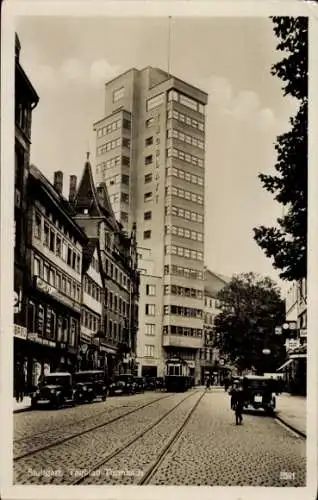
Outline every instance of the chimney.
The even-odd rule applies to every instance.
[[[61,171],[58,171],[54,172],[54,187],[59,194],[62,195],[63,193],[63,172]]]
[[[76,175],[72,175],[70,176],[69,191],[69,202],[73,202],[75,198],[76,194],[77,182],[77,177]]]

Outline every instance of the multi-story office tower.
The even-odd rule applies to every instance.
[[[140,71],[131,69],[106,84],[105,117],[94,125],[97,137],[96,152],[96,181],[106,183],[116,217],[122,222],[126,230],[130,231],[135,221],[137,226],[137,242],[139,249],[139,266],[143,273],[140,288],[140,307],[138,345],[139,373],[162,376],[165,357],[179,356],[188,361],[194,376],[203,332],[204,248],[204,165],[205,143],[205,108],[208,94],[159,69],[148,67]],[[200,370],[198,366],[195,373],[198,380]]]

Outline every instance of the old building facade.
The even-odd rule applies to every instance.
[[[15,380],[17,380],[21,374],[26,375],[26,361],[21,354],[21,343],[25,342],[27,336],[26,321],[27,307],[26,284],[26,247],[27,225],[27,184],[28,180],[31,142],[31,135],[32,113],[38,102],[39,98],[35,90],[23,69],[20,63],[20,55],[21,45],[18,37],[16,34],[15,45],[15,152],[14,203],[14,230],[15,234],[14,245],[14,368]]]
[[[21,354],[27,359],[28,387],[36,385],[41,375],[47,372],[58,370],[74,371],[77,367],[77,355],[79,343],[82,291],[81,283],[82,277],[82,255],[87,239],[84,233],[74,222],[71,216],[69,204],[62,194],[63,176],[62,172],[55,172],[53,186],[35,166],[31,165],[28,182],[28,203],[27,261],[26,266],[27,286],[25,291],[27,298],[27,337],[21,346]]]
[[[100,362],[106,367],[110,377],[119,372],[136,371],[136,337],[138,325],[138,309],[139,275],[137,268],[137,254],[134,227],[129,237],[124,231],[116,219],[110,202],[106,185],[102,183],[95,188],[90,162],[87,158],[79,185],[75,195],[71,202],[75,212],[74,220],[83,230],[91,243],[98,239],[98,252],[100,253],[99,268],[103,282],[103,301],[101,311],[100,328],[96,331],[94,343],[98,345],[99,356],[105,360]]]

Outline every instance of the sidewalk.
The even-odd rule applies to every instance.
[[[297,432],[301,434],[306,438],[307,430],[306,426],[307,412],[306,404],[307,402],[306,397],[300,396],[294,396],[287,393],[282,393],[276,397],[276,418]]]
[[[28,410],[31,406],[31,399],[29,396],[25,396],[23,400],[23,401],[18,403],[14,397],[13,402],[13,412],[16,413],[17,413]]]

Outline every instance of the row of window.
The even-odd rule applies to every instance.
[[[122,145],[123,147],[130,148],[130,140],[127,138],[117,138],[102,145],[97,148],[97,155],[100,155],[112,150]]]
[[[83,291],[89,295],[94,299],[100,303],[102,299],[101,294],[101,288],[87,275],[85,275],[83,279]]]
[[[205,306],[212,308],[220,309],[221,307],[221,302],[219,300],[211,298],[205,297]]]
[[[178,102],[184,106],[188,107],[189,108],[202,114],[204,114],[204,105],[201,103],[175,90],[171,90],[168,94],[168,101],[173,101]]]
[[[188,279],[203,280],[203,271],[174,265],[165,265],[164,268],[164,274],[167,275],[173,275],[186,278]]]
[[[146,110],[149,111],[160,105],[162,105],[165,101],[165,94],[163,93],[161,93],[147,100],[146,105]]]
[[[124,166],[130,166],[130,158],[126,156],[116,156],[112,158],[102,162],[96,165],[96,172],[97,176],[100,173],[105,173],[106,171],[115,167]]]
[[[128,193],[120,192],[122,193],[117,192],[110,195],[109,196],[111,202],[113,207],[114,212],[115,210],[115,206],[119,201],[123,203],[129,204],[129,195]]]
[[[174,245],[166,245],[165,248],[165,255],[176,255],[183,258],[201,261],[203,261],[203,252],[182,247]]]
[[[105,182],[107,187],[118,184],[120,183],[125,185],[129,185],[129,176],[124,174],[120,175],[121,174],[117,174],[115,175],[114,175],[105,179]]]
[[[173,325],[165,325],[163,328],[163,334],[166,335],[170,334],[172,335],[176,335],[194,337],[202,337],[202,329],[191,328]]]
[[[125,317],[128,317],[129,313],[129,304],[119,296],[110,291],[109,292],[106,288],[105,293],[105,304],[108,309],[117,313]]]
[[[167,158],[175,158],[193,165],[196,166],[203,168],[204,167],[204,163],[203,159],[202,159],[190,154],[176,148],[168,148],[167,151]]]
[[[114,131],[121,128],[121,119],[117,119],[109,124],[98,129],[97,130],[97,137],[101,137]]]
[[[184,133],[176,129],[168,129],[167,132],[167,138],[174,138],[193,146],[197,147],[200,149],[204,149],[204,142],[190,135]]]
[[[55,269],[52,265],[36,256],[34,256],[33,263],[33,272],[34,276],[38,276],[62,293],[66,295],[77,302],[81,302],[81,286],[77,282],[70,278],[60,270]]]
[[[101,321],[100,316],[96,315],[85,309],[82,309],[81,314],[81,324],[85,327],[94,332],[96,332],[100,330],[101,326]]]
[[[202,318],[203,314],[203,310],[199,309],[188,307],[173,305],[165,305],[164,308],[164,314],[167,315],[176,315],[185,317]]]
[[[49,340],[61,342],[71,346],[75,346],[77,342],[79,327],[79,321],[73,318],[58,315],[51,307],[45,304],[35,304],[31,301],[28,302],[28,332],[35,333],[39,336]]]
[[[111,278],[119,285],[123,287],[127,290],[129,290],[130,284],[130,280],[125,273],[120,270],[115,264],[108,259],[106,257],[105,264],[105,271],[107,276]]]
[[[189,361],[194,361],[195,359],[195,351],[191,350],[187,350],[183,349],[181,350],[171,349],[167,349],[166,352],[166,359],[175,358],[183,359]]]
[[[167,186],[165,192],[166,196],[170,195],[174,196],[202,205],[204,204],[204,200],[203,196],[193,192],[172,186]]]
[[[204,177],[195,175],[178,168],[174,167],[170,167],[166,168],[166,175],[169,176],[173,176],[185,181],[202,186],[204,185]]]
[[[213,352],[212,348],[203,348],[205,349],[200,349],[200,359],[210,361],[212,361],[213,357]]]
[[[45,246],[68,265],[78,273],[81,273],[80,260],[80,253],[65,239],[62,236],[56,229],[56,228],[45,219],[40,212],[36,211],[35,213],[34,234],[35,238],[39,239],[42,243]]]
[[[204,220],[203,215],[193,211],[187,210],[183,208],[174,206],[166,206],[165,209],[165,215],[170,215],[177,216],[184,219],[199,223],[203,223]]]
[[[164,294],[167,295],[176,295],[198,299],[202,299],[203,298],[203,294],[202,290],[174,285],[165,285],[164,288]]]
[[[187,229],[182,227],[176,226],[172,225],[174,226],[165,226],[165,234],[169,234],[176,235],[176,236],[196,241],[203,242],[203,233]]]
[[[204,131],[204,122],[199,121],[188,116],[175,110],[171,110],[173,109],[169,107],[167,117],[169,119],[175,119],[179,121],[179,122],[187,125],[202,132]]]

